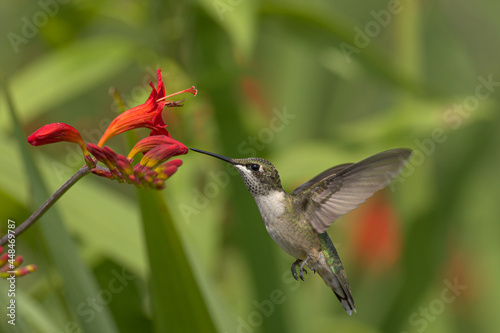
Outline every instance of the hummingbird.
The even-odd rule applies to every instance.
[[[389,185],[393,178],[397,176],[412,153],[410,149],[401,148],[384,151],[369,157],[357,163],[347,163],[332,167],[299,186],[289,194],[282,189],[279,173],[272,163],[264,159],[255,157],[236,159],[197,149],[189,148],[193,151],[215,157],[233,165],[239,172],[247,188],[255,200],[266,228],[270,236],[283,250],[296,259],[291,266],[292,275],[297,280],[297,267],[299,267],[299,277],[304,281],[305,266],[318,273],[327,285],[331,288],[343,307],[350,316],[356,310],[348,279],[338,253],[326,231],[333,222],[362,203],[376,192]]]

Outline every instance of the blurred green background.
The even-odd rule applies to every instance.
[[[20,224],[46,199],[32,169],[35,164],[51,194],[84,163],[76,146],[64,143],[35,148],[19,141],[47,122],[66,122],[79,130],[86,141],[95,143],[118,111],[108,89],[115,86],[129,107],[144,103],[157,68],[161,68],[168,93],[195,85],[199,90],[198,97],[187,96],[184,108],[164,109],[164,118],[172,135],[186,145],[234,157],[260,156],[269,160],[279,169],[285,190],[290,190],[332,165],[357,161],[388,148],[409,147],[416,151],[410,163],[393,185],[329,228],[350,279],[358,313],[349,317],[318,275],[308,274],[305,283],[292,280],[289,268],[293,260],[268,237],[256,206],[241,180],[220,161],[192,153],[182,157],[184,164],[160,193],[166,205],[163,209],[158,196],[90,175],[79,182],[54,206],[60,217],[48,215],[16,241],[16,252],[38,266],[38,271],[17,281],[17,326],[8,325],[3,305],[0,326],[2,332],[96,332],[179,331],[258,332],[492,332],[500,330],[498,311],[500,268],[500,222],[498,165],[500,161],[499,71],[500,3],[496,1],[310,1],[246,1],[242,0],[156,1],[32,1],[0,2],[1,42],[0,61],[22,130],[15,127],[3,92],[0,101],[0,205],[2,234],[6,232],[8,217]],[[129,152],[123,135],[109,141],[110,147],[123,154]],[[0,304],[8,304],[7,284],[0,280]],[[154,230],[157,216],[161,219],[164,234]],[[150,284],[152,268],[163,273]],[[35,162],[23,158],[22,151],[29,151]]]

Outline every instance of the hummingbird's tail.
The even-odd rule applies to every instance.
[[[319,254],[319,259],[313,267],[316,272],[320,275],[325,282],[333,291],[343,307],[349,315],[356,311],[353,298],[351,293],[351,289],[344,269],[337,252],[326,232],[319,235],[322,240],[322,250]]]

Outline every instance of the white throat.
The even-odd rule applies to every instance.
[[[281,191],[272,191],[266,195],[255,196],[255,200],[256,202],[266,227],[268,227],[273,224],[273,222],[285,212],[285,192]]]

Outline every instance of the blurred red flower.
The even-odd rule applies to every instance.
[[[384,191],[380,191],[358,208],[350,217],[352,225],[350,231],[350,240],[353,247],[353,256],[359,263],[363,267],[369,267],[372,271],[381,272],[392,267],[397,263],[401,256],[402,238],[400,222],[393,208]]]
[[[13,276],[20,277],[33,272],[37,269],[36,265],[31,264],[21,268],[17,268],[23,263],[23,256],[16,256],[12,254],[6,252],[0,256],[0,278],[9,278]],[[3,249],[0,245],[0,254],[3,253]]]

